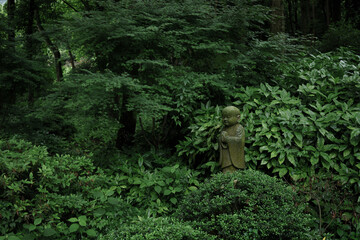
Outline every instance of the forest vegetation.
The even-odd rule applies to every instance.
[[[353,0],[6,0],[0,7],[0,239],[254,239],[360,239],[360,1]],[[241,112],[241,122],[246,132],[245,150],[247,170],[225,175],[219,173],[217,140],[221,125],[221,109],[229,105],[237,106]]]

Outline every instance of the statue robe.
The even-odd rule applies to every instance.
[[[221,130],[227,132],[227,135],[224,142],[221,141],[221,137],[220,135],[219,142],[220,156],[219,163],[222,169],[232,166],[238,169],[244,169],[245,167],[244,147],[245,145],[245,134],[243,126],[239,124],[234,125],[226,128],[225,127]]]

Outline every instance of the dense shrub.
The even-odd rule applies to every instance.
[[[349,47],[353,49],[359,53],[360,41],[360,30],[359,30],[351,24],[344,22],[339,22],[339,23],[332,25],[324,35],[323,35],[319,48],[322,51],[328,52],[329,51],[333,51],[340,47]]]
[[[1,218],[0,233],[0,238],[12,237],[12,239],[77,239],[81,237],[95,237],[113,218],[120,218],[124,221],[137,213],[132,207],[119,197],[119,190],[116,186],[112,186],[112,178],[105,176],[103,172],[95,167],[87,157],[72,157],[68,155],[50,157],[44,147],[34,146],[30,143],[18,139],[0,140],[0,214]]]
[[[113,240],[119,239],[120,240],[163,240],[167,239],[176,240],[181,240],[186,239],[191,240],[216,239],[215,237],[204,232],[196,229],[187,224],[171,218],[150,218],[146,219],[143,219],[127,224],[118,225],[118,227],[99,239],[106,240],[106,239]]]
[[[298,203],[295,193],[278,180],[257,171],[249,170],[238,171],[233,174],[218,174],[200,186],[198,190],[185,197],[179,206],[176,216],[183,220],[192,222],[192,226],[197,227],[210,234],[217,236],[218,239],[311,239],[309,225],[312,220],[310,216],[303,213],[305,206]]]
[[[187,135],[184,140],[179,142],[179,143],[176,147],[178,156],[183,156],[187,158],[189,165],[198,165],[203,164],[210,161],[217,162],[218,154],[214,152],[218,150],[218,145],[217,141],[219,132],[221,127],[221,118],[220,109],[218,106],[214,107],[210,105],[210,101],[206,105],[202,104],[200,109],[196,110],[194,113],[193,124],[188,128],[192,131]]]
[[[149,213],[156,215],[161,214],[161,215],[173,212],[182,196],[187,194],[196,188],[199,184],[200,178],[199,176],[200,172],[189,168],[178,163],[176,158],[170,157],[166,153],[154,152],[149,152],[145,154],[133,153],[119,155],[117,160],[114,159],[110,170],[105,171],[107,175],[111,176],[113,184],[117,186],[121,193],[128,202],[137,208],[145,210]]]
[[[302,192],[309,193],[306,199],[310,204],[313,213],[319,220],[319,231],[322,232],[341,228],[335,226],[347,225],[347,229],[359,235],[359,218],[360,210],[357,197],[360,192],[359,184],[360,132],[359,56],[348,50],[343,48],[336,52],[306,56],[299,61],[281,65],[282,74],[276,77],[276,85],[262,84],[258,87],[245,87],[236,90],[234,105],[238,106],[241,110],[241,122],[246,132],[245,156],[247,164],[250,168],[256,168],[286,178],[300,186]],[[178,147],[178,152],[191,159],[199,156],[205,148],[206,156],[199,161],[205,161],[207,156],[217,156],[216,142],[218,137],[213,132],[219,129],[218,125],[219,111],[210,106],[206,111],[199,111],[194,119],[202,121],[194,121],[190,128],[194,129]],[[334,207],[334,201],[325,198],[320,190],[315,197],[310,183],[315,176],[321,182],[334,182],[344,191],[351,194],[346,194],[346,199]],[[343,230],[336,233],[340,236],[347,237]]]

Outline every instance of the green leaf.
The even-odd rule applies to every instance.
[[[279,171],[279,176],[281,177],[285,176],[285,175],[288,171],[289,170],[285,168],[281,168]]]
[[[96,237],[97,236],[97,232],[96,231],[92,229],[88,229],[87,231],[86,229],[86,234],[90,237]]]
[[[343,152],[343,156],[346,157],[352,152],[350,151],[352,150],[348,149]]]
[[[77,219],[79,219],[79,222],[80,226],[86,226],[86,222],[87,218],[86,216],[81,216]]]
[[[105,209],[101,208],[97,208],[99,209],[94,210],[94,215],[95,217],[99,217],[105,214],[106,213]]]
[[[301,143],[303,141],[303,137],[301,133],[299,132],[294,132],[295,137],[296,135],[296,139],[298,139]]]
[[[47,237],[51,236],[57,233],[56,232],[54,229],[50,228],[46,228],[46,230],[45,228],[43,234],[46,238]]]
[[[19,237],[15,236],[10,236],[9,235],[8,240],[21,240]]]
[[[288,154],[287,157],[290,163],[291,163],[295,166],[296,166],[296,162],[294,156],[292,154]]]
[[[113,205],[117,205],[119,202],[120,201],[116,198],[112,197],[111,196],[108,200],[109,203]]]
[[[171,194],[171,191],[169,189],[165,189],[164,192],[165,197],[166,196]]]
[[[36,226],[32,224],[31,223],[28,229],[30,232],[36,229]]]
[[[36,218],[34,221],[34,225],[38,225],[42,222],[42,218]]]
[[[318,137],[317,142],[317,146],[318,150],[322,150],[324,147],[324,138],[320,137]]]
[[[299,139],[294,139],[295,142],[298,147],[301,148],[303,147],[303,145],[302,141],[298,140]]]
[[[274,151],[272,152],[271,153],[270,159],[271,158],[272,158],[276,157],[279,153],[280,152]]]
[[[68,221],[74,223],[74,222],[78,222],[78,218],[71,218],[69,219],[68,220]]]
[[[114,191],[112,190],[107,190],[105,194],[107,196],[112,196],[114,193]]]
[[[162,190],[160,186],[155,186],[154,188],[157,193],[160,194],[161,190]]]
[[[264,165],[268,163],[268,159],[264,159],[266,158],[262,159],[261,163],[259,164]]]
[[[69,227],[69,231],[70,233],[75,232],[79,229],[80,225],[79,227],[79,224],[75,223],[73,224]]]
[[[310,161],[312,165],[314,165],[318,163],[319,162],[319,158],[317,157],[311,157]]]
[[[143,162],[144,160],[142,156],[140,156],[138,160],[138,164],[140,168],[141,167],[143,166]]]
[[[198,189],[196,186],[191,186],[187,188],[191,191],[194,191]]]
[[[177,199],[175,198],[171,198],[170,201],[172,203],[175,205],[177,203]]]
[[[353,214],[349,212],[344,212],[341,216],[341,218],[345,221],[349,221],[353,216]]]

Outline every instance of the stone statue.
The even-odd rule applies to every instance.
[[[245,167],[244,147],[245,143],[245,132],[243,126],[239,124],[240,116],[240,110],[233,106],[227,106],[222,111],[222,118],[224,126],[221,130],[221,133],[219,139],[219,144],[220,156],[219,163],[222,169],[223,173],[233,172],[239,169],[244,169]]]

